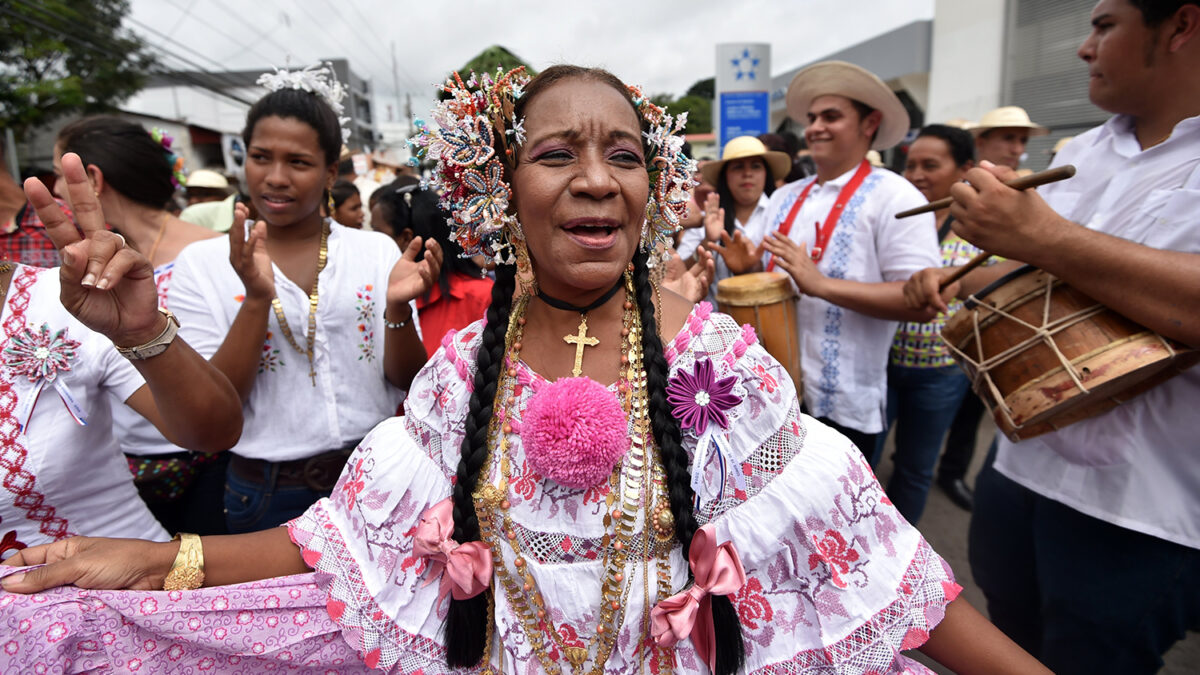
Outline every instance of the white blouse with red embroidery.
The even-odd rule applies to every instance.
[[[60,304],[58,271],[18,265],[14,271],[0,320],[4,334],[0,343],[0,505],[0,557],[7,557],[13,550],[54,541],[72,535],[132,537],[164,541],[170,538],[140,499],[112,430],[112,407],[121,405],[145,382],[132,364],[120,356],[107,338],[84,327]]]
[[[860,452],[843,436],[799,412],[796,392],[785,370],[758,345],[753,332],[702,303],[694,309],[681,333],[665,347],[672,377],[713,367],[712,379],[741,401],[722,410],[728,425],[714,422],[707,429],[721,438],[728,472],[711,460],[701,470],[699,522],[713,525],[718,541],[734,543],[748,579],[733,597],[745,640],[747,672],[929,672],[900,653],[922,644],[960,590],[946,564],[890,504]],[[327,595],[330,614],[368,665],[395,672],[447,673],[443,632],[447,604],[438,602],[439,584],[426,560],[414,554],[414,532],[423,512],[449,496],[459,457],[482,321],[449,336],[414,383],[405,405],[406,416],[382,423],[360,443],[333,492],[288,526]],[[575,490],[552,482],[531,470],[519,434],[509,435],[511,536],[520,542],[526,565],[567,645],[582,646],[593,637],[604,569],[605,485]],[[643,561],[641,548],[629,555],[624,572],[633,590],[626,597],[615,651],[604,667],[606,673],[637,672],[650,657],[643,633]],[[523,633],[522,618],[503,592],[495,592],[496,641],[490,659],[506,673],[540,672],[540,665]],[[677,672],[707,672],[689,638],[674,649]],[[520,364],[516,407],[519,411],[546,381]],[[669,554],[671,593],[687,583],[687,565],[677,544]],[[684,445],[693,458],[702,435],[685,428]],[[497,484],[498,457],[479,478]],[[505,567],[513,570],[514,550],[504,545]],[[639,518],[632,541],[641,541],[643,520]],[[547,642],[553,659],[562,657],[556,644]]]

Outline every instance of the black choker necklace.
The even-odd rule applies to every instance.
[[[624,283],[624,277],[619,277],[615,285],[601,297],[587,306],[579,306],[551,297],[539,289],[537,292],[537,297],[548,305],[557,309],[585,314],[603,305],[611,299],[622,287]]]

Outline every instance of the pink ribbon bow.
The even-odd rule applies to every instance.
[[[448,592],[457,600],[467,599],[479,594],[489,586],[492,573],[492,560],[490,548],[482,542],[469,542],[461,545],[449,538],[453,531],[453,506],[451,498],[447,498],[423,512],[414,537],[414,554],[430,559],[431,575],[426,585],[439,575],[441,576],[438,599],[439,605]]]
[[[659,603],[651,611],[652,633],[656,644],[662,647],[671,647],[689,635],[697,652],[711,669],[715,661],[715,632],[712,620],[710,596],[735,594],[747,579],[737,551],[731,542],[715,545],[716,535],[712,525],[705,525],[698,530],[691,541],[689,559],[694,581],[691,587]]]

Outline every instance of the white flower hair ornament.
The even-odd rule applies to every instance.
[[[302,70],[291,70],[275,68],[275,73],[263,73],[257,80],[257,84],[272,92],[284,89],[294,89],[306,91],[315,94],[327,103],[336,114],[341,131],[343,145],[348,143],[350,134],[349,126],[350,118],[344,115],[344,107],[342,103],[347,94],[346,88],[337,80],[331,63],[327,62],[323,65],[319,64],[308,67]]]
[[[503,168],[507,162],[510,166],[515,147],[525,143],[524,119],[515,119],[514,108],[530,79],[521,67],[506,72],[498,68],[495,77],[471,74],[465,83],[457,72],[440,89],[451,97],[438,103],[432,111],[432,125],[420,119],[413,121],[419,132],[408,142],[416,157],[436,163],[429,185],[441,193],[441,206],[450,213],[451,234],[467,256],[480,255],[507,265],[515,262],[513,242],[524,239],[519,222],[509,209],[512,191]],[[676,119],[646,99],[637,87],[629,87],[629,92],[649,129],[644,135],[651,151],[647,164],[651,190],[640,245],[646,252],[667,251],[659,245],[668,245],[686,211],[692,189],[698,184],[692,178],[696,163],[683,154],[680,132],[686,124],[686,114]],[[652,254],[650,265],[659,261]]]

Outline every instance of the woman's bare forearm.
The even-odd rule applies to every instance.
[[[238,393],[243,403],[248,399],[257,376],[257,370],[263,344],[266,337],[271,306],[270,300],[257,299],[246,296],[221,346],[209,361],[227,377]]]
[[[929,639],[918,649],[925,654],[960,675],[1033,675],[1052,672],[1009,638],[960,596],[947,606],[944,619],[931,631]]]

